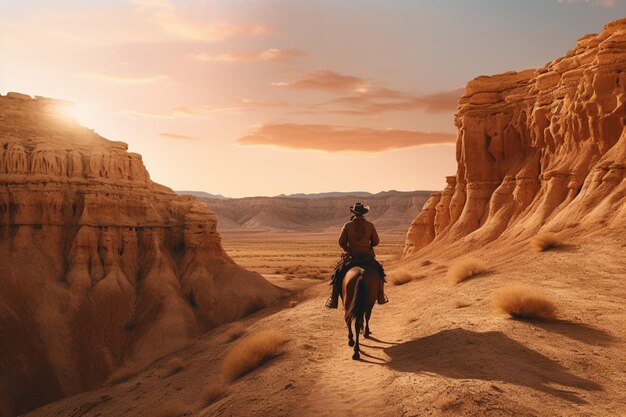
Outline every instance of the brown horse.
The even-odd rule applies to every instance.
[[[365,320],[364,337],[366,338],[370,337],[369,321],[373,307],[377,299],[383,281],[376,267],[352,267],[346,274],[343,280],[342,287],[342,297],[344,302],[345,312],[345,319],[348,329],[349,346],[354,346],[354,353],[352,357],[355,361],[360,358],[359,336]],[[356,343],[355,344],[352,328],[352,321],[355,320],[355,325]]]

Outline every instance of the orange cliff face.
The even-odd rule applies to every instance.
[[[213,212],[193,197],[177,196],[173,191],[150,180],[140,155],[127,152],[127,144],[110,141],[60,115],[62,102],[10,93],[0,97],[0,331],[0,415],[15,415],[45,403],[101,384],[115,368],[125,363],[138,367],[187,344],[205,331],[222,323],[237,319],[275,300],[282,292],[257,274],[246,271],[234,264],[222,249]]]
[[[434,242],[449,243],[459,241],[488,242],[500,237],[528,237],[544,226],[552,230],[583,226],[587,228],[623,226],[626,222],[626,128],[626,18],[605,25],[603,33],[587,35],[579,40],[576,48],[540,69],[478,77],[467,85],[466,92],[460,101],[456,122],[458,129],[457,152],[458,169],[455,177],[449,177],[446,190],[433,194],[409,229],[404,252],[405,257]]]

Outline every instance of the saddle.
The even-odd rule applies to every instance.
[[[352,255],[345,253],[341,256],[341,260],[336,265],[332,277],[330,285],[340,285],[347,272],[353,267],[360,267],[362,268],[373,267],[377,269],[384,282],[386,282],[385,277],[386,275],[382,264],[376,260],[373,256],[363,255]]]

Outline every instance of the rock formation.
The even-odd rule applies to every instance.
[[[139,154],[127,152],[126,143],[109,141],[62,115],[63,102],[11,93],[0,98],[0,416],[10,416],[24,412],[44,403],[100,385],[118,366],[139,367],[187,344],[211,327],[236,319],[269,303],[282,293],[257,274],[246,271],[234,264],[222,249],[216,227],[216,217],[204,204],[189,196],[178,196],[170,189],[152,182]]]
[[[557,231],[569,227],[585,226],[589,230],[595,227],[616,227],[626,222],[626,128],[626,18],[605,25],[603,33],[583,36],[574,49],[540,69],[479,77],[468,83],[464,97],[460,99],[456,123],[458,129],[457,152],[458,169],[455,177],[449,177],[445,191],[433,194],[409,229],[405,249],[405,257],[434,242],[454,242],[458,241],[489,242],[501,237],[529,237],[542,227]]]
[[[331,228],[340,229],[350,216],[349,207],[357,201],[362,201],[371,208],[367,216],[381,230],[392,230],[405,231],[431,193],[426,191],[405,192],[389,191],[367,196],[343,196],[314,198],[308,197],[252,197],[236,199],[201,199],[220,217],[220,229],[254,229],[288,231],[321,231]]]

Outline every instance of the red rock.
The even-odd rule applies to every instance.
[[[553,231],[582,224],[591,227],[615,227],[626,224],[626,184],[624,180],[626,165],[626,18],[607,24],[601,34],[584,36],[565,57],[554,60],[541,69],[479,77],[468,83],[466,93],[460,100],[456,122],[458,129],[456,182],[448,181],[448,186],[442,194],[435,193],[409,228],[405,249],[405,256],[414,253],[432,242],[453,242],[470,235],[471,241],[487,242],[503,236],[529,236],[545,225]]]
[[[127,152],[127,144],[107,140],[61,115],[62,102],[12,93],[0,98],[0,332],[0,387],[0,415],[20,414],[41,404],[100,385],[116,367],[129,362],[138,367],[186,345],[210,328],[237,319],[277,298],[282,292],[257,274],[239,268],[223,251],[216,228],[216,217],[204,204],[190,196],[178,196],[168,188],[151,181],[139,154]]]

